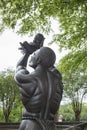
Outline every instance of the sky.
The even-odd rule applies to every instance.
[[[35,35],[34,36],[30,38],[30,37],[27,36],[29,35],[23,36],[18,35],[10,30],[6,30],[1,34],[0,35],[0,71],[1,71],[10,67],[12,67],[14,70],[18,61],[22,55],[20,51],[18,49],[20,45],[19,42],[28,41],[28,42],[32,41]],[[45,36],[45,38],[46,38],[44,42],[44,46],[48,46],[54,50],[56,54],[57,59],[57,63],[58,62],[60,58],[64,55],[65,55],[65,52],[60,53],[59,51],[58,53],[58,46],[55,44],[54,44],[50,46],[48,44],[51,40],[52,39],[51,35],[49,36]]]
[[[0,70],[5,69],[3,68],[13,67],[13,69],[16,65],[16,61],[17,63],[19,56],[20,58],[20,54],[18,50],[20,40],[21,42],[22,40],[22,38],[21,37],[16,35],[16,34],[9,30],[7,30],[1,34],[0,37]]]

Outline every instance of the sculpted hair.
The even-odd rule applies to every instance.
[[[39,57],[41,61],[41,63],[42,65],[49,68],[50,67],[54,65],[56,58],[56,56],[54,52],[51,48],[47,47],[44,47],[40,48],[40,50]]]

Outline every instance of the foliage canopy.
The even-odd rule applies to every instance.
[[[86,59],[87,53],[87,1],[85,0],[49,0],[51,1],[45,0],[25,0],[16,0],[12,1],[8,0],[0,0],[0,19],[1,17],[0,24],[0,31],[1,31],[8,27],[9,28],[11,28],[21,34],[30,34],[41,31],[43,32],[50,33],[51,29],[52,29],[51,26],[52,19],[58,20],[57,21],[59,24],[60,22],[60,35],[59,33],[59,29],[58,27],[58,32],[53,38],[53,42],[57,43],[60,47],[61,48],[65,48],[71,50],[69,54],[64,58],[62,59],[60,65],[64,64],[62,67],[64,72],[64,69],[69,70],[76,70],[79,64],[85,68],[85,71],[87,71],[87,57]],[[68,64],[67,62],[68,59]],[[73,67],[72,65],[73,62]]]

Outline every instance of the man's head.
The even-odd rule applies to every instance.
[[[54,52],[51,48],[46,47],[42,47],[40,50],[39,57],[42,65],[46,67],[50,67],[54,65],[56,58],[56,56]]]
[[[39,47],[39,48],[43,46],[44,39],[45,39],[43,35],[41,33],[37,33],[35,36],[33,41],[35,45]]]
[[[43,67],[48,68],[54,65],[56,58],[56,56],[54,52],[51,48],[45,47],[41,47],[40,49],[36,51],[31,55],[31,59],[30,60],[29,65],[35,68],[38,64],[41,64]]]

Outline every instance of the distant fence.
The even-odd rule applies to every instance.
[[[76,125],[71,126],[65,129],[62,130],[87,130],[87,122],[83,122],[85,123],[80,123]]]
[[[87,130],[87,122],[56,122],[57,128],[61,128],[59,129],[57,130]]]
[[[56,127],[57,125],[58,130],[87,130],[87,122],[56,122]],[[20,123],[0,123],[0,130],[18,130]]]
[[[19,126],[20,123],[0,123],[0,130],[18,130]]]

